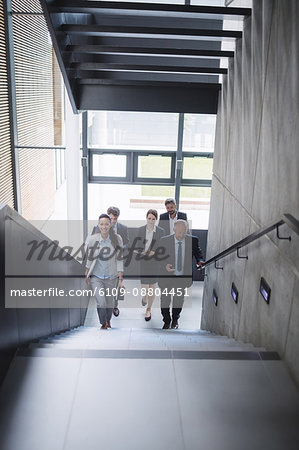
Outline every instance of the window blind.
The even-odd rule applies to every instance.
[[[0,202],[5,203],[14,208],[13,168],[12,165],[12,145],[11,140],[10,117],[8,82],[7,62],[6,53],[6,47],[4,13],[3,0],[0,0],[0,62],[1,60],[0,69]]]
[[[44,17],[38,0],[12,0],[13,20],[13,36],[15,76],[18,146],[28,148],[19,148],[19,159],[22,213],[25,218],[33,220],[47,220],[54,210],[55,190],[55,150],[48,150],[41,147],[53,147],[58,139],[55,139],[54,104],[53,61],[52,44]]]

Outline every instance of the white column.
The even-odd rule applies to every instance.
[[[83,225],[82,186],[82,172],[81,161],[80,138],[80,122],[82,117],[81,114],[74,114],[66,91],[65,94],[65,131],[66,153],[66,174],[67,220],[66,226],[67,232],[67,244],[77,249],[80,247],[83,241]]]
[[[66,152],[66,169],[67,191],[67,220],[78,220],[82,219],[82,173],[81,162],[80,139],[80,126],[81,114],[74,114],[71,106],[69,100],[67,93],[65,91],[65,130]]]

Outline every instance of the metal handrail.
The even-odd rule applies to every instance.
[[[216,264],[218,260],[236,251],[239,258],[244,258],[249,259],[245,256],[239,256],[239,249],[258,239],[276,228],[277,232],[277,238],[286,240],[284,239],[291,241],[291,237],[281,237],[279,234],[279,227],[284,224],[287,224],[293,231],[299,235],[299,221],[294,217],[290,214],[286,213],[281,215],[281,219],[267,226],[263,227],[227,248],[227,249],[219,253],[205,262],[203,268],[209,265],[214,262],[217,269],[222,269],[221,267],[217,267]]]

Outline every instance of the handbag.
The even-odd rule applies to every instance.
[[[123,285],[122,288],[118,287],[117,286],[117,291],[116,300],[118,301],[122,301],[124,300],[124,296],[125,288]]]

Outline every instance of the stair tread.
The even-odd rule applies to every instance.
[[[123,328],[119,329],[115,328],[106,332],[100,331],[98,327],[79,327],[79,328],[60,333],[47,339],[42,339],[38,342],[33,343],[29,345],[29,349],[38,349],[79,350],[114,350],[175,351],[215,351],[219,351],[253,352],[266,351],[261,347],[254,347],[252,344],[234,340],[225,336],[220,336],[205,330],[170,330],[139,328]]]

